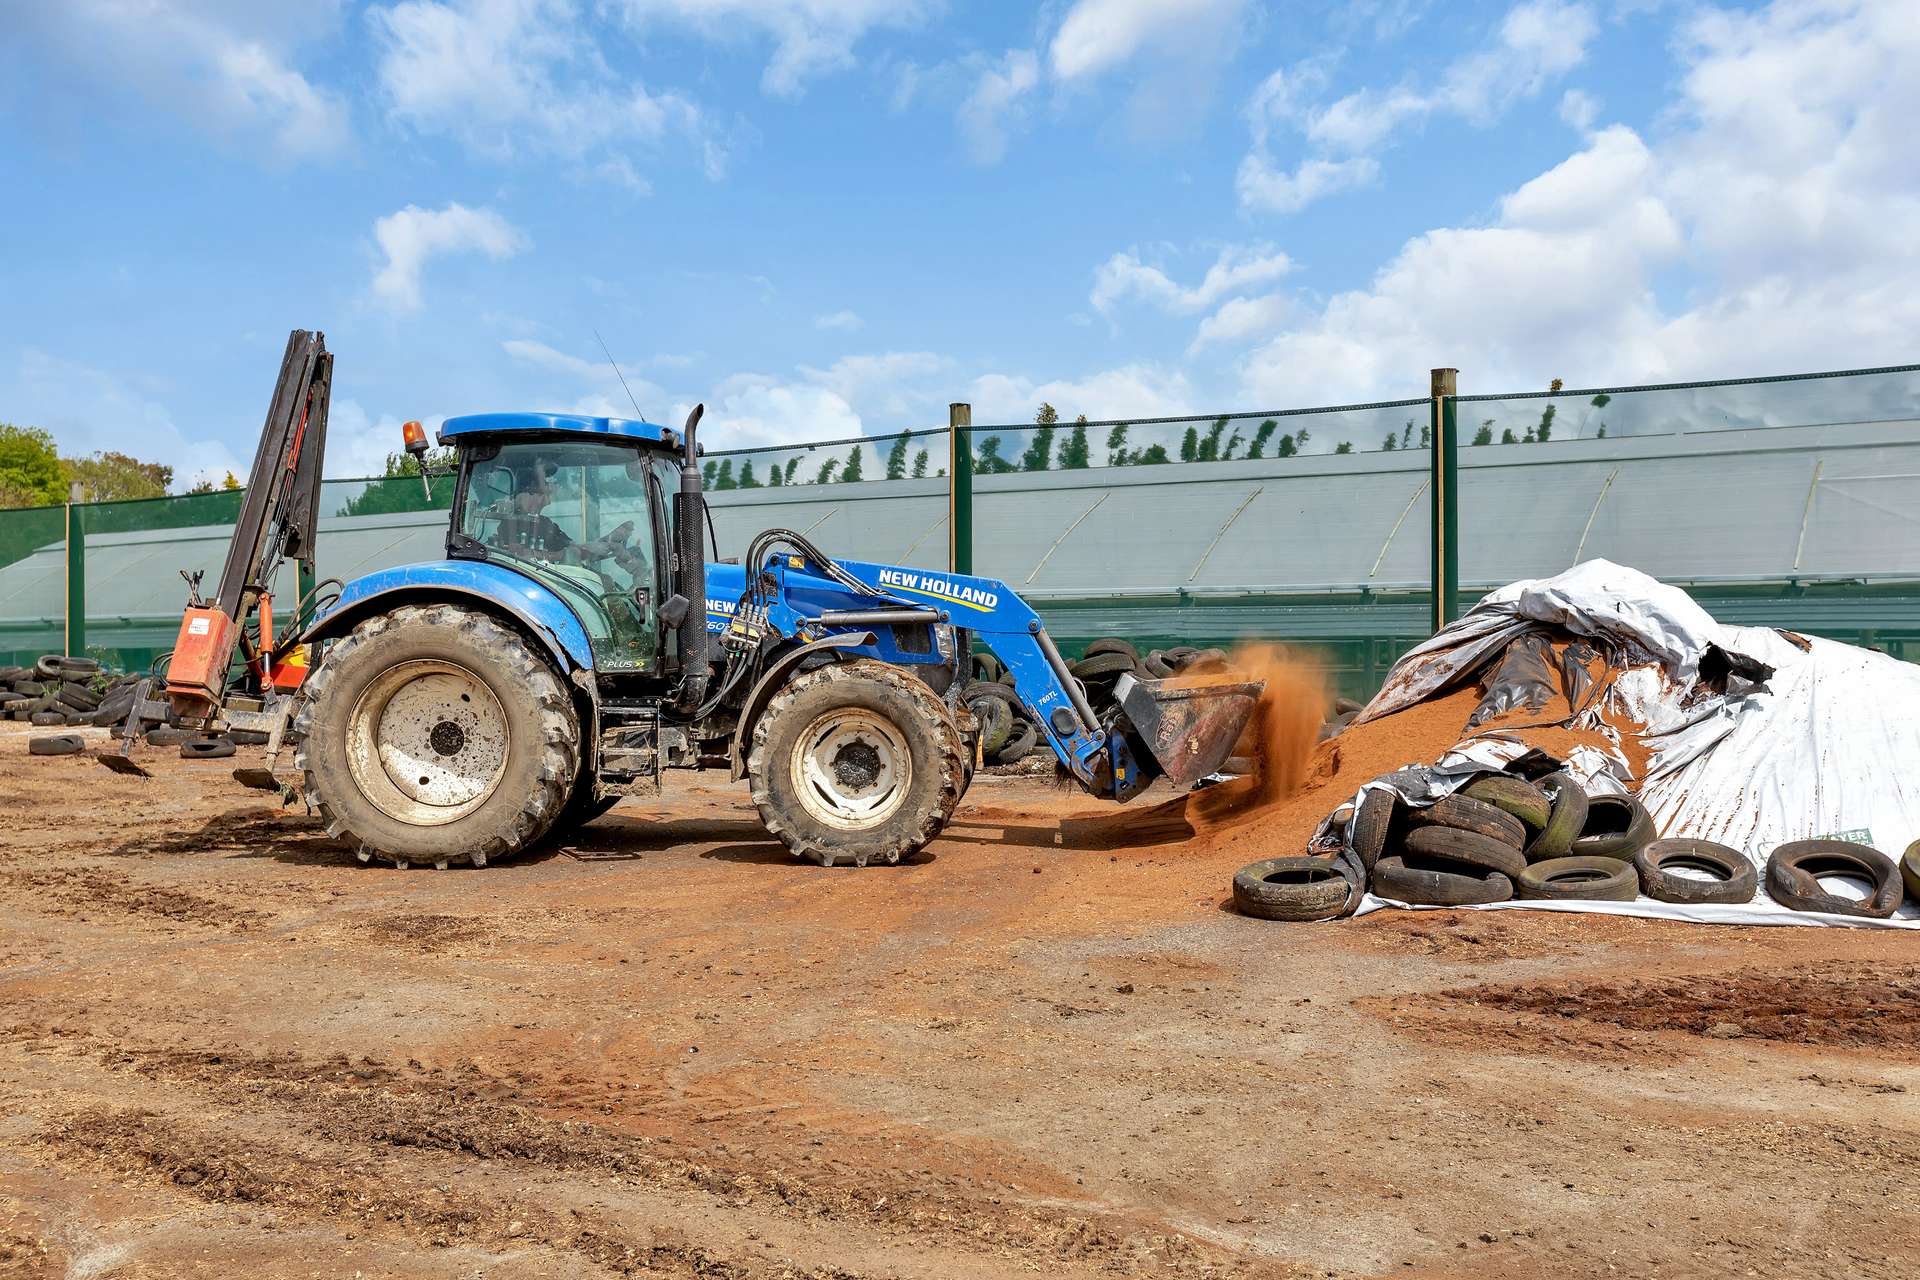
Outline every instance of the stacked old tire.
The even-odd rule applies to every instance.
[[[123,684],[102,674],[98,660],[81,656],[52,654],[40,656],[32,666],[12,665],[0,666],[0,711],[7,719],[45,728],[87,725],[107,722],[103,717]],[[77,753],[84,745],[79,735],[51,734],[30,738],[28,745],[30,755],[61,755]],[[122,716],[131,704],[133,682],[127,681],[125,702],[119,709]]]

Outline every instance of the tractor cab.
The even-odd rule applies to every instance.
[[[450,558],[494,563],[534,579],[563,600],[587,631],[596,673],[609,676],[661,674],[669,649],[660,610],[674,597],[672,496],[680,486],[679,433],[644,421],[552,414],[504,413],[448,418],[438,438],[457,449],[458,469],[447,547]]]

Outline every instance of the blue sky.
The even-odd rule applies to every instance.
[[[49,427],[69,452],[119,448],[196,474],[245,467],[288,328],[324,328],[337,358],[332,474],[362,473],[395,445],[399,420],[505,407],[631,411],[593,336],[603,334],[650,417],[673,418],[705,399],[716,447],[942,424],[948,400],[971,400],[979,422],[1028,418],[1041,398],[1093,417],[1261,409],[1422,394],[1429,366],[1457,365],[1470,392],[1909,362],[1920,312],[1919,7],[1902,0],[1733,6],[1558,0],[1263,5],[1250,0],[1062,0],[1038,6],[905,0],[516,0],[260,3],[243,0],[0,0],[0,419]]]

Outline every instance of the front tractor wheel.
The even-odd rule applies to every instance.
[[[332,836],[354,847],[363,862],[379,856],[397,864],[482,865],[511,856],[546,834],[566,807],[579,765],[579,729],[574,707],[556,672],[523,638],[488,614],[449,604],[404,607],[365,620],[332,646],[307,680],[303,706],[294,727],[306,790]]]
[[[914,676],[884,663],[862,659],[821,667],[798,676],[771,700],[753,728],[748,767],[753,799],[768,830],[797,855],[830,867],[843,861],[863,866],[876,861],[892,864],[922,848],[946,825],[964,787],[965,755],[961,735],[945,703]]]

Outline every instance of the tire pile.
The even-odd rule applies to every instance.
[[[0,666],[0,714],[11,720],[42,727],[114,724],[129,711],[137,677],[113,678],[102,674],[98,660],[78,656],[51,654],[40,657],[32,667]],[[28,744],[29,754],[41,755],[71,754],[82,749],[83,741],[78,735],[58,734],[32,737]]]
[[[988,764],[1011,765],[1022,761],[1044,744],[1040,730],[1026,715],[1010,673],[994,655],[982,651],[973,655],[972,677],[960,698],[980,724],[982,757]],[[1069,663],[1069,672],[1083,684],[1094,712],[1104,716],[1114,703],[1114,688],[1122,674],[1131,674],[1141,679],[1163,679],[1188,671],[1203,671],[1225,666],[1226,654],[1221,650],[1184,647],[1141,653],[1133,644],[1116,636],[1092,640],[1079,660]]]
[[[1386,787],[1368,788],[1352,818],[1347,847],[1334,857],[1291,857],[1266,860],[1242,868],[1233,879],[1234,906],[1245,915],[1289,921],[1325,920],[1351,914],[1365,892],[1411,905],[1460,906],[1519,900],[1633,901],[1642,894],[1659,902],[1690,904],[1746,904],[1756,897],[1759,880],[1753,863],[1737,849],[1701,839],[1659,839],[1648,811],[1633,796],[1589,795],[1569,774],[1557,772],[1535,779],[1490,772],[1428,806],[1411,806]],[[1782,845],[1771,853],[1766,870],[1768,897],[1787,909],[1871,918],[1889,918],[1909,892],[1920,902],[1920,840],[1906,850],[1900,864],[1869,846],[1834,840],[1804,840]],[[1836,875],[1868,883],[1873,892],[1860,900],[1828,892],[1818,877]]]

